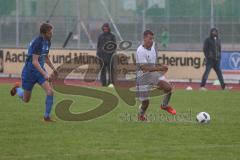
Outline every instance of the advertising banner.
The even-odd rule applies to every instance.
[[[158,62],[168,65],[169,69],[166,75],[167,79],[185,79],[200,80],[204,71],[205,67],[205,61],[204,56],[202,52],[194,52],[164,51],[160,51],[159,54]],[[49,55],[51,60],[56,68],[63,64],[72,64],[76,67],[69,76],[70,77],[78,79],[82,79],[85,74],[86,74],[89,64],[91,66],[90,74],[90,78],[92,73],[94,77],[100,71],[100,67],[99,63],[96,59],[96,51],[92,50],[71,50],[55,49],[51,49]],[[25,61],[27,57],[26,52],[27,54],[27,49],[13,49],[9,48],[0,50],[0,60],[3,54],[3,68],[2,72],[9,74],[20,75]],[[114,61],[114,69],[121,70],[130,75],[135,76],[135,67],[134,69],[135,61],[135,51],[118,51],[116,55],[116,61]],[[214,80],[216,79],[216,74],[212,70],[208,78]],[[47,71],[51,73],[51,70],[46,66]],[[64,71],[64,68],[61,69]],[[234,62],[234,64],[238,62]]]

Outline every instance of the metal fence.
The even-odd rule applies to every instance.
[[[68,43],[67,48],[77,48],[84,49],[95,48],[98,36],[101,32],[101,25],[105,22],[111,22],[112,30],[116,35],[119,42],[121,39],[133,41],[133,50],[141,41],[142,31],[147,28],[153,30],[155,34],[156,41],[162,44],[160,49],[171,50],[201,50],[204,39],[208,36],[211,26],[215,26],[219,28],[224,50],[240,50],[240,12],[239,8],[240,4],[240,0],[6,0],[0,0],[0,47],[26,47],[31,38],[38,34],[39,25],[43,22],[49,20],[55,27],[54,32],[53,47],[61,48],[69,33],[73,33]],[[120,35],[116,34],[119,30]]]

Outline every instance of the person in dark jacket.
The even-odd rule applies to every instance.
[[[206,60],[206,66],[205,71],[203,75],[200,87],[201,90],[207,90],[205,87],[206,82],[211,69],[213,68],[216,73],[221,85],[222,89],[225,89],[225,85],[224,81],[220,67],[221,57],[221,41],[219,37],[218,29],[216,28],[212,28],[210,32],[210,36],[206,39],[204,43],[203,50]]]
[[[115,35],[111,33],[111,31],[110,27],[108,23],[104,23],[106,24],[103,24],[102,29],[103,33],[99,35],[98,39],[97,48],[97,56],[102,60],[101,67],[102,68],[100,76],[100,80],[102,84],[102,86],[107,86],[113,83],[113,74],[111,74],[112,70],[113,62],[112,64],[111,59],[115,51],[116,47],[116,40]],[[105,71],[108,71],[108,80],[107,77],[107,72]],[[110,47],[115,46],[112,48]]]

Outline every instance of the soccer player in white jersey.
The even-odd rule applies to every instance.
[[[147,121],[147,116],[146,118],[145,113],[149,105],[149,96],[151,88],[154,86],[163,91],[164,94],[162,102],[160,106],[160,108],[164,110],[173,115],[177,114],[176,113],[176,110],[172,108],[169,104],[172,92],[172,88],[171,84],[166,81],[164,74],[167,72],[168,68],[166,65],[157,64],[158,55],[157,52],[156,46],[154,42],[154,33],[150,30],[146,30],[143,34],[144,41],[143,42],[138,48],[136,53],[136,57],[137,71],[136,70],[137,78],[137,94],[138,98],[141,102],[141,105],[139,107],[138,120],[143,121]]]

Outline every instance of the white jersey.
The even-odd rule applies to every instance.
[[[142,46],[144,45],[140,45],[137,50],[136,55],[136,63],[139,64],[156,64],[157,58],[157,53],[155,49],[155,44],[154,42],[151,48],[152,49],[147,49]]]
[[[137,72],[137,76],[139,76],[143,74],[142,70],[140,69],[140,65],[146,64],[150,66],[155,66],[155,65],[157,61],[157,52],[155,48],[155,44],[154,42],[151,48],[152,49],[147,49],[142,46],[144,45],[140,45],[137,50],[136,54],[135,58],[136,56]]]

